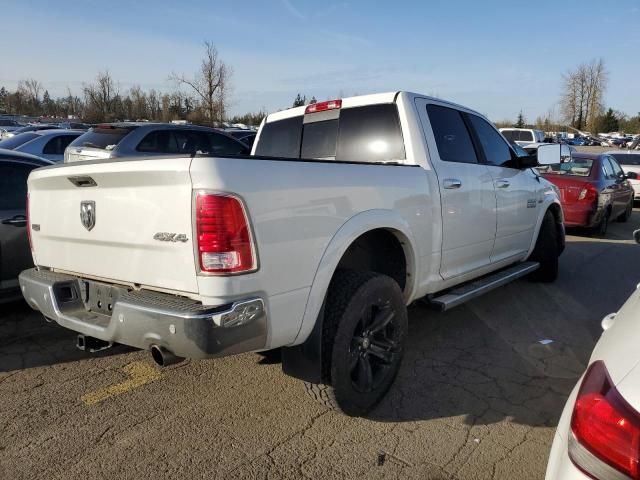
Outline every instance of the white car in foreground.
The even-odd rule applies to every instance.
[[[640,288],[638,288],[617,313],[608,314],[602,321],[603,333],[592,354],[589,366],[569,397],[557,428],[546,473],[546,480],[576,480],[580,479],[615,480],[640,479],[640,357],[638,327],[640,320]],[[640,242],[640,232],[636,232],[636,241]]]

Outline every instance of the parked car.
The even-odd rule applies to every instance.
[[[509,142],[513,141],[522,146],[533,143],[544,143],[545,136],[543,131],[539,130],[519,128],[500,128],[500,131]]]
[[[232,136],[245,144],[250,148],[251,148],[255,140],[257,133],[256,131],[245,129],[227,129],[223,131],[227,134]]]
[[[52,165],[50,161],[27,154],[0,149],[0,303],[21,298],[18,282],[19,273],[33,264],[27,236],[26,204],[27,200],[27,179],[29,174],[33,169],[43,166]]]
[[[617,313],[608,314],[602,321],[603,332],[591,355],[588,368],[573,390],[566,403],[554,437],[546,473],[546,480],[584,480],[635,479],[640,478],[640,360],[638,325],[640,321],[640,287],[629,298]],[[640,230],[634,232],[635,241],[640,242]]]
[[[620,165],[627,176],[632,173],[640,176],[640,151],[636,150],[615,150],[605,153],[608,155],[613,156]],[[636,201],[640,201],[640,179],[631,177],[629,177],[629,181],[634,190],[634,198]]]
[[[174,363],[182,357],[206,358],[282,347],[283,372],[305,381],[308,394],[322,403],[351,415],[363,415],[385,395],[396,375],[404,352],[408,326],[406,305],[428,294],[432,306],[445,310],[524,275],[549,283],[558,276],[558,258],[564,247],[564,227],[560,201],[553,186],[531,170],[534,165],[560,162],[559,144],[539,147],[536,157],[518,157],[495,127],[480,114],[449,102],[406,92],[392,92],[323,102],[270,114],[261,127],[251,157],[222,154],[167,155],[153,160],[107,161],[58,165],[33,172],[29,179],[29,221],[38,268],[23,271],[20,282],[27,302],[47,318],[79,333],[78,344],[89,351],[107,348],[114,342],[150,350],[159,366]],[[114,126],[116,132],[88,132],[103,148],[134,132],[143,143],[149,133]],[[186,133],[160,126],[161,131]]]
[[[24,126],[20,124],[16,121],[12,119],[6,118],[0,118],[0,140],[7,138],[10,133]]]
[[[41,130],[22,133],[0,142],[0,148],[13,149],[11,150],[32,154],[55,162],[62,161],[66,147],[74,140],[85,132],[81,130],[52,129],[54,130]]]
[[[52,124],[37,124],[35,125],[31,125],[23,126],[19,128],[7,133],[4,138],[10,138],[14,136],[18,135],[22,133],[43,130],[55,129],[60,128],[58,125]]]
[[[192,125],[187,125],[141,122],[123,122],[98,125],[74,140],[65,151],[64,162],[68,163],[86,160],[123,157],[148,156],[175,154],[209,153],[215,155],[247,155],[251,150],[243,143],[217,129]]]
[[[573,153],[570,160],[559,164],[540,167],[539,171],[544,177],[558,187],[565,218],[565,225],[573,227],[586,227],[591,229],[599,235],[605,236],[610,219],[625,222],[630,218],[633,208],[634,192],[628,179],[637,179],[636,173],[625,174],[615,158],[607,154]]]

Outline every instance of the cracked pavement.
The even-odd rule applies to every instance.
[[[254,353],[216,360],[188,362],[148,375],[151,359],[149,353],[121,347],[91,355],[74,349],[75,333],[45,322],[22,302],[0,306],[0,478],[21,479],[181,478],[260,479],[300,478],[543,479],[554,429],[569,392],[584,369],[599,333],[602,316],[618,309],[640,280],[629,265],[640,265],[640,247],[629,239],[640,221],[638,209],[628,224],[613,223],[605,240],[572,233],[561,261],[560,279],[550,286],[520,280],[446,313],[437,313],[418,303],[410,308],[410,339],[400,374],[388,396],[367,418],[349,418],[319,406],[306,396],[301,383],[282,374],[279,363]],[[131,372],[139,372],[140,379],[130,379]],[[554,340],[546,346],[538,342],[545,339]]]

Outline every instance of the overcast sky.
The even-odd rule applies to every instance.
[[[231,114],[262,110],[271,111],[289,107],[298,92],[321,99],[384,91],[407,90],[434,95],[475,108],[495,121],[515,118],[521,109],[529,121],[551,109],[559,100],[562,73],[584,61],[604,57],[609,75],[609,86],[605,99],[607,106],[635,115],[640,109],[640,0],[580,1],[449,1],[383,2],[357,1],[340,2],[303,0],[169,1],[21,1],[3,0],[1,10],[0,85],[14,90],[19,80],[32,77],[40,80],[53,96],[64,95],[68,86],[79,95],[84,82],[91,81],[97,72],[108,68],[123,91],[134,85],[166,91],[174,87],[166,78],[173,71],[190,75],[199,67],[203,40],[210,40],[217,46],[224,61],[233,67]]]

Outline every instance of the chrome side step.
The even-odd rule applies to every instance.
[[[540,264],[536,262],[523,262],[507,268],[453,288],[445,293],[432,298],[429,303],[442,311],[448,310],[463,303],[524,276],[538,269]]]

